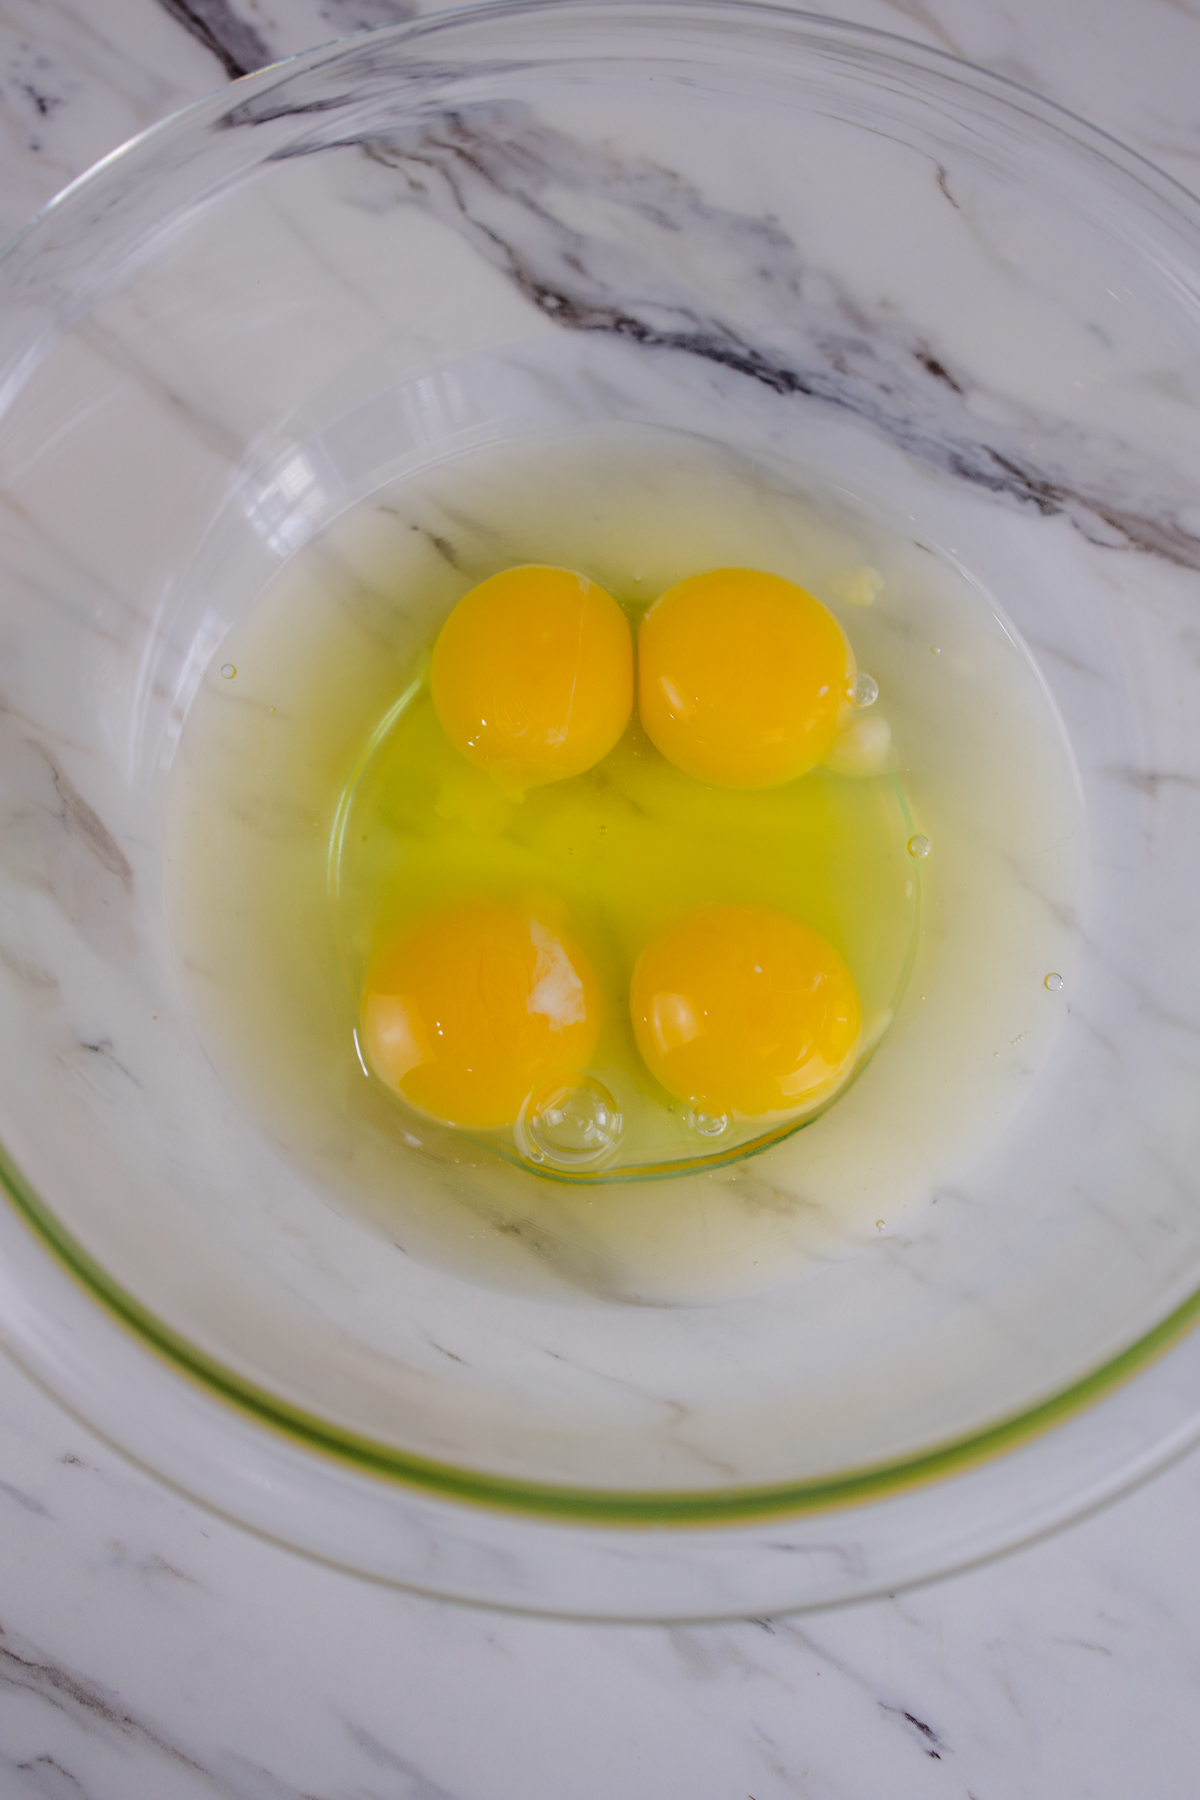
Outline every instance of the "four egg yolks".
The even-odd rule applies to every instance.
[[[377,1076],[419,1111],[451,1124],[486,1130],[512,1125],[533,1090],[588,1066],[602,1022],[600,984],[585,955],[553,919],[554,910],[474,899],[424,918],[381,945],[368,971],[362,1006],[363,1049]],[[699,1110],[752,1117],[801,1111],[838,1087],[853,1065],[862,1023],[854,982],[837,951],[807,925],[770,907],[708,904],[679,919],[644,948],[634,964],[629,1001],[635,1040],[648,1069],[669,1094]],[[829,752],[853,659],[839,625],[811,594],[779,577],[748,570],[719,570],[670,587],[645,615],[639,637],[639,709],[644,730],[663,756],[699,781],[733,787],[775,785],[803,774]],[[446,621],[432,653],[431,692],[438,719],[455,748],[518,798],[528,787],[581,774],[605,757],[626,729],[633,698],[632,641],[623,611],[603,589],[569,570],[528,565],[495,575],[466,594]]]
[[[459,601],[442,628],[433,652],[430,677],[433,705],[446,735],[463,756],[493,775],[502,788],[518,798],[529,787],[570,778],[594,766],[614,747],[629,721],[633,700],[633,649],[629,625],[619,605],[607,592],[580,573],[533,564],[504,571],[476,586]]]
[[[811,595],[794,583],[764,572],[726,568],[686,579],[667,590],[646,613],[640,629],[638,695],[642,726],[666,760],[703,783],[732,787],[772,786],[795,779],[824,759],[832,744],[853,658],[836,619]]]

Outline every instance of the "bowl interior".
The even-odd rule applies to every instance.
[[[57,204],[8,254],[1,473],[6,521],[1,1135],[24,1206],[94,1286],[233,1393],[411,1479],[449,1466],[490,1494],[586,1493],[601,1517],[626,1497],[791,1496],[854,1471],[887,1469],[1028,1412],[1137,1344],[1200,1287],[1194,1092],[1200,965],[1189,899],[1196,857],[1198,224],[1184,197],[1048,110],[924,52],[761,7],[507,8],[374,35],[259,75],[139,142]],[[392,631],[380,693],[429,629],[389,588],[395,508],[475,482],[501,523],[504,469],[604,452],[615,470],[631,445],[746,499],[731,537],[744,560],[789,567],[837,610],[889,692],[906,802],[932,842],[917,958],[895,1018],[857,1084],[824,1118],[758,1156],[675,1183],[578,1200],[496,1162],[468,1168],[382,1133],[370,1206],[347,1175],[361,1119],[305,1131],[292,1077],[224,1006],[232,982],[306,1021],[320,1013],[323,977],[263,966],[232,826],[209,867],[179,797],[203,781],[233,703],[218,674],[236,642],[317,553],[338,562],[347,594],[385,593]],[[303,881],[316,881],[338,793],[293,825]],[[873,607],[851,591],[862,568],[886,577]],[[247,825],[247,868],[281,810]]]

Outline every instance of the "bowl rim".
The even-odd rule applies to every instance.
[[[1013,1449],[1065,1422],[1166,1354],[1200,1320],[1200,1290],[1194,1292],[1140,1339],[1050,1397],[977,1430],[915,1453],[817,1478],[724,1489],[591,1489],[490,1475],[401,1451],[367,1436],[334,1427],[229,1370],[165,1324],[110,1277],[57,1222],[20,1175],[0,1145],[0,1184],[20,1215],[80,1287],[178,1372],[263,1424],[333,1461],[446,1499],[573,1524],[692,1527],[735,1525],[828,1512],[887,1498],[978,1466]]]
[[[375,1439],[334,1426],[236,1373],[177,1333],[112,1278],[56,1219],[0,1143],[0,1187],[14,1210],[80,1288],[172,1369],[255,1421],[331,1461],[428,1495],[496,1511],[579,1525],[684,1527],[734,1526],[866,1505],[939,1480],[1003,1455],[1077,1414],[1161,1357],[1200,1320],[1200,1286],[1141,1337],[1047,1397],[981,1427],[904,1455],[814,1478],[721,1489],[594,1489],[498,1476],[404,1452]],[[0,246],[0,281],[36,241],[40,230],[146,150],[214,120],[296,74],[331,62],[369,39],[413,44],[485,17],[492,22],[544,13],[649,28],[689,14],[697,24],[723,21],[745,31],[770,23],[811,42],[862,47],[999,101],[1007,113],[1029,116],[1134,179],[1166,205],[1200,241],[1200,198],[1154,163],[1066,107],[950,53],[880,29],[762,0],[500,0],[476,2],[328,40],[228,83],[168,115],[116,147],[54,195]]]
[[[1042,96],[1021,83],[950,52],[881,28],[790,5],[781,0],[467,0],[434,12],[333,37],[233,79],[178,108],[118,144],[58,190],[0,243],[0,269],[33,232],[77,197],[139,151],[177,133],[201,117],[220,111],[227,96],[236,93],[239,105],[251,94],[370,40],[414,40],[475,19],[526,18],[536,13],[583,15],[589,11],[602,20],[624,15],[640,25],[687,12],[746,25],[751,18],[802,28],[849,44],[876,45],[881,51],[957,79],[1065,132],[1103,155],[1175,205],[1193,213],[1200,226],[1200,199],[1182,182],[1114,135],[1061,103]]]

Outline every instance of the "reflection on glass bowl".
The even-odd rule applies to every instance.
[[[148,133],[67,193],[11,245],[1,271],[5,543],[0,1138],[10,1205],[0,1213],[0,1320],[9,1349],[102,1432],[191,1493],[285,1542],[379,1578],[500,1605],[605,1616],[701,1617],[829,1603],[954,1568],[1072,1516],[1191,1441],[1190,1325],[1200,1284],[1194,1067],[1200,968],[1190,907],[1198,834],[1193,635],[1200,546],[1187,521],[1196,452],[1200,211],[1167,179],[1055,108],[949,59],[877,34],[750,5],[531,5],[411,22],[269,68]],[[398,691],[387,682],[469,580],[455,560],[511,561],[520,507],[471,471],[558,467],[637,441],[609,460],[629,521],[670,469],[687,471],[708,568],[723,537],[756,567],[797,558],[856,646],[859,756],[893,754],[920,930],[855,1083],[816,1121],[752,1147],[725,1114],[680,1110],[678,1138],[702,1169],[677,1181],[607,1179],[632,1120],[605,1071],[532,1099],[510,1158],[360,1097],[294,1105],[328,991],[315,950],[304,1004],[247,952],[255,857],[285,839],[325,868],[347,779]],[[295,611],[322,556],[336,601],[386,626],[378,705],[311,813],[249,803],[244,764],[217,771],[203,717],[236,720],[253,686],[242,644],[283,594]],[[441,510],[445,582],[422,616],[392,589],[398,506]],[[212,792],[239,793],[239,824],[206,861],[177,820]],[[278,931],[279,957],[309,929],[307,875]],[[292,1064],[271,1061],[273,1007],[298,1020]],[[179,908],[174,846],[195,857],[196,918]],[[234,969],[243,1036],[226,1030]],[[325,893],[311,929],[333,934]]]

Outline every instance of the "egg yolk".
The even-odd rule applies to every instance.
[[[531,565],[506,570],[475,587],[458,602],[437,639],[432,657],[431,692],[438,719],[451,742],[469,760],[490,772],[505,791],[519,797],[527,788],[576,776],[596,764],[613,748],[626,727],[633,703],[633,654],[630,628],[622,610],[607,592],[583,575],[554,567]]]
[[[586,1066],[595,1048],[600,1014],[599,983],[585,955],[557,926],[522,905],[475,901],[455,904],[412,925],[380,948],[369,969],[361,1011],[364,1052],[378,1076],[417,1109],[447,1123],[486,1130],[513,1124],[531,1089]]]
[[[639,634],[639,710],[647,734],[666,760],[703,783],[732,787],[773,786],[795,779],[824,758],[832,743],[852,661],[847,642],[832,615],[807,591],[779,577],[751,570],[723,569],[685,579],[666,591],[646,613]]]
[[[835,949],[809,926],[777,910],[761,906],[709,904],[688,913],[646,946],[635,963],[631,985],[631,1015],[637,1046],[652,1073],[669,1093],[701,1110],[753,1118],[805,1109],[833,1092],[851,1071],[860,1033],[860,1003],[851,975]]]

